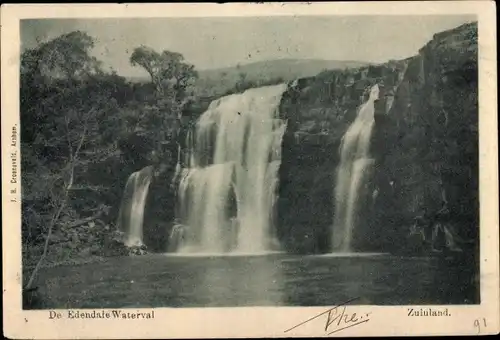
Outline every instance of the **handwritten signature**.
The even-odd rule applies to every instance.
[[[327,310],[308,319],[284,331],[286,333],[297,328],[302,326],[314,320],[323,316],[327,317],[324,326],[324,331],[329,335],[340,331],[349,328],[368,322],[370,320],[369,317],[371,313],[360,314],[354,313],[350,314],[346,312],[347,304],[358,299],[360,297],[351,299]]]

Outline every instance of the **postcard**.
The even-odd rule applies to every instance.
[[[499,334],[499,251],[496,34],[495,3],[486,1],[400,2],[171,4],[57,4],[3,5],[1,9],[3,267],[4,335],[13,339],[93,339],[319,337],[454,335]]]

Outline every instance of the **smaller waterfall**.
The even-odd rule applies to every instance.
[[[127,181],[121,203],[117,223],[117,229],[123,233],[124,233],[124,244],[129,247],[143,246],[143,226],[144,210],[147,196],[153,173],[153,166],[148,166],[139,171],[133,173]]]
[[[335,203],[336,201],[333,231],[333,251],[347,252],[351,251],[351,246],[352,236],[356,223],[356,217],[358,213],[358,203],[363,186],[367,179],[369,170],[374,160],[369,157],[371,135],[374,123],[375,103],[379,96],[379,88],[377,84],[371,88],[368,100],[360,107],[356,118],[343,137],[341,147],[341,160],[337,170],[337,175],[335,191]]]
[[[172,186],[175,186],[182,171],[181,162],[181,148],[180,144],[178,144],[177,159],[177,161],[174,175],[172,179]]]

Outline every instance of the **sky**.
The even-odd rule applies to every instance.
[[[475,20],[474,16],[378,16],[301,16],[217,18],[130,18],[80,19],[41,19],[21,21],[21,41],[22,49],[35,47],[39,41],[46,41],[65,33],[77,30],[83,30],[96,39],[95,49],[91,52],[109,68],[113,68],[120,75],[130,77],[138,77],[146,75],[142,69],[130,65],[129,58],[134,48],[144,44],[158,51],[167,50],[182,53],[187,61],[195,65],[199,70],[225,67],[259,61],[289,58],[298,59],[348,60],[379,63],[394,59],[401,59],[414,55],[430,40],[434,34]]]

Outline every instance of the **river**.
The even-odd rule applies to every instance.
[[[474,265],[463,261],[472,261],[464,257],[405,257],[373,254],[361,255],[294,255],[278,253],[259,256],[182,256],[155,254],[142,256],[109,258],[105,262],[73,266],[65,266],[43,269],[40,274],[40,292],[44,299],[44,308],[102,308],[179,307],[284,306],[313,306],[334,305],[352,298],[359,298],[354,304],[381,305],[473,304],[479,302],[479,288],[474,273]]]

